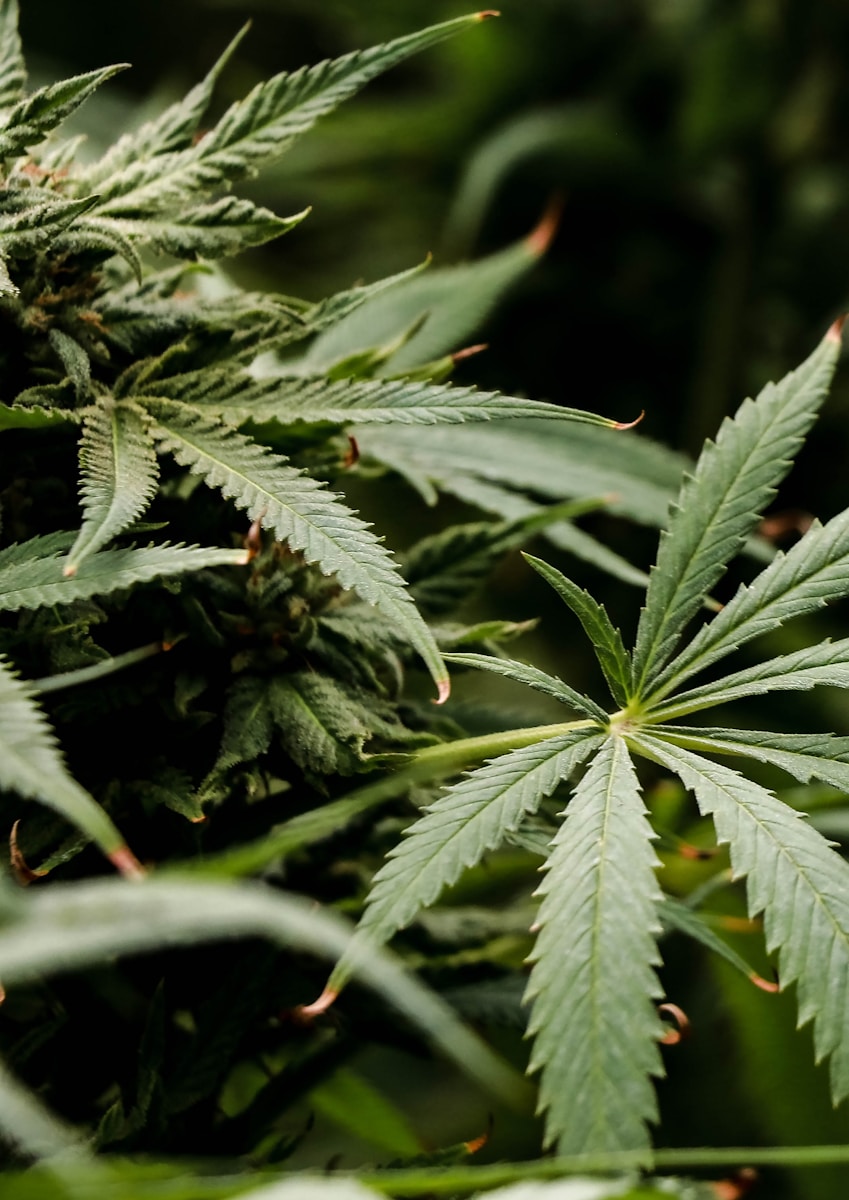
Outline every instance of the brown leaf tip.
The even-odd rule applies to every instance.
[[[780,983],[776,980],[774,981],[766,979],[755,972],[751,972],[749,976],[750,982],[764,992],[771,994],[777,994],[780,990]]]
[[[330,1009],[338,997],[339,992],[326,987],[319,997],[311,1004],[298,1006],[294,1009],[293,1014],[297,1020],[305,1024],[309,1023],[317,1017],[322,1015]]]
[[[525,242],[526,248],[535,257],[542,257],[549,248],[559,227],[564,207],[564,198],[562,194],[557,194],[549,202],[543,215],[535,229],[529,234]]]
[[[447,701],[450,695],[451,687],[450,679],[446,678],[438,681],[438,697],[432,702],[437,705],[442,705]]]
[[[666,1002],[658,1006],[658,1014],[669,1017],[674,1021],[675,1025],[668,1027],[667,1031],[660,1041],[661,1045],[677,1045],[691,1032],[691,1025],[686,1013],[677,1005],[671,1002]]]
[[[833,342],[840,343],[842,339],[842,330],[848,314],[842,314],[833,322],[826,335],[826,339]]]
[[[630,422],[616,422],[613,427],[615,430],[628,430],[634,428],[642,422],[645,416],[645,410],[642,410],[637,418]]]
[[[493,18],[501,17],[501,12],[497,10],[486,10],[477,13],[476,16],[479,21],[484,21]]]
[[[463,360],[474,356],[487,350],[489,347],[487,343],[482,343],[467,347],[452,353],[451,358],[455,364]]]
[[[145,878],[147,873],[129,847],[125,844],[107,855],[109,859],[123,877],[137,881]]]

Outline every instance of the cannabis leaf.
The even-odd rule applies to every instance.
[[[652,572],[632,658],[604,609],[553,567],[527,556],[577,617],[591,642],[618,710],[606,715],[597,703],[537,668],[494,656],[450,655],[451,662],[484,669],[544,691],[584,714],[584,719],[534,730],[515,730],[515,749],[469,774],[416,822],[373,880],[360,937],[384,940],[408,923],[468,866],[510,834],[581,763],[591,758],[548,851],[528,995],[531,1006],[529,1031],[535,1038],[530,1069],[541,1071],[539,1107],[546,1111],[546,1139],[564,1152],[648,1149],[647,1123],[657,1118],[650,1077],[661,1073],[656,940],[664,903],[655,878],[654,832],[644,808],[631,755],[641,756],[677,774],[730,850],[734,874],[746,879],[750,915],[763,915],[767,949],[778,954],[782,986],[797,984],[800,1023],[813,1022],[817,1058],[829,1057],[834,1101],[849,1095],[849,1044],[844,1017],[849,971],[849,867],[824,838],[771,792],[712,759],[725,754],[767,763],[804,782],[815,779],[849,791],[849,738],[811,734],[668,725],[676,717],[754,694],[826,684],[849,688],[849,638],[779,656],[682,692],[679,684],[760,634],[849,592],[849,509],[823,527],[816,523],[787,554],[778,556],[675,655],[678,640],[764,511],[823,400],[841,347],[838,324],[800,368],[741,407],[685,478]],[[344,959],[329,982],[330,996],[346,981]],[[470,754],[487,755],[486,738],[466,742]],[[500,732],[488,745],[504,745],[509,735]]]

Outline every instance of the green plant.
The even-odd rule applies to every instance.
[[[648,1148],[647,1122],[658,1118],[649,1078],[663,1073],[658,1047],[665,1030],[655,1004],[663,993],[657,974],[663,897],[656,875],[655,833],[644,805],[632,753],[677,774],[730,849],[734,874],[747,879],[750,914],[764,914],[767,948],[778,953],[782,986],[796,983],[801,1022],[813,1021],[817,1058],[830,1057],[834,1102],[849,1094],[849,1070],[843,997],[849,972],[849,868],[828,842],[766,788],[704,755],[747,757],[777,767],[804,783],[816,778],[843,791],[849,786],[846,739],[828,735],[674,725],[680,717],[765,692],[848,685],[846,640],[822,642],[689,688],[687,682],[747,642],[847,594],[847,511],[810,529],[789,553],[779,555],[679,649],[683,635],[755,525],[798,450],[824,398],[840,348],[839,323],[799,369],[743,406],[706,447],[672,511],[650,579],[632,653],[602,607],[554,568],[530,556],[529,561],[579,619],[593,646],[617,710],[608,714],[596,701],[537,668],[494,656],[452,654],[449,661],[506,676],[556,698],[582,717],[559,725],[479,739],[471,753],[491,760],[452,788],[410,827],[374,880],[361,928],[368,941],[385,941],[533,815],[556,788],[586,764],[546,858],[527,995],[534,1046],[530,1070],[542,1070],[540,1106],[547,1114],[547,1138],[562,1154]],[[327,1005],[346,978],[344,959],[317,1008]]]

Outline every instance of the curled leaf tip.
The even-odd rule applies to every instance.
[[[434,702],[437,705],[442,705],[447,701],[450,695],[451,687],[450,681],[447,677],[437,681],[438,689],[438,695]]]
[[[134,880],[140,880],[146,877],[147,872],[126,844],[108,854],[109,860],[123,877]]]
[[[477,13],[476,16],[478,20],[483,21],[493,18],[501,17],[500,11],[496,10],[486,10]]]
[[[630,422],[618,422],[614,423],[613,428],[617,430],[626,430],[634,428],[642,422],[645,416],[645,410],[642,410],[637,418]]]
[[[661,1045],[676,1045],[689,1035],[691,1028],[689,1019],[684,1011],[677,1005],[671,1002],[666,1002],[658,1006],[658,1014],[669,1017],[675,1022],[674,1026],[668,1027],[667,1032],[660,1039]]]
[[[338,997],[338,992],[332,988],[326,987],[318,998],[313,1003],[306,1005],[300,1005],[293,1011],[296,1018],[306,1023],[327,1012],[332,1006]]]
[[[467,347],[455,352],[451,356],[452,360],[455,364],[465,359],[469,358],[482,352],[489,348],[487,343],[482,343]]]
[[[29,867],[19,846],[17,838],[20,820],[16,820],[12,827],[9,840],[10,854],[10,863],[14,877],[21,886],[26,886],[30,883],[45,876],[48,872],[35,870]]]
[[[848,314],[841,314],[832,324],[826,334],[826,339],[833,342],[840,343],[842,339],[842,330]]]
[[[780,990],[780,983],[776,980],[769,980],[761,976],[755,972],[751,972],[748,977],[751,983],[763,991],[770,994],[777,994]]]
[[[343,458],[343,467],[347,469],[353,468],[359,461],[360,457],[360,449],[356,438],[352,434],[347,434],[348,445],[348,449]]]
[[[564,195],[557,193],[549,202],[537,226],[526,238],[525,245],[528,251],[535,257],[542,257],[550,246],[559,227],[564,205]]]

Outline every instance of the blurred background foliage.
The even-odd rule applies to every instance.
[[[691,455],[741,398],[798,363],[849,299],[849,74],[849,7],[823,0],[502,0],[502,19],[396,70],[324,124],[251,188],[254,196],[285,214],[312,204],[313,215],[297,232],[240,260],[233,268],[244,282],[311,298],[415,264],[433,251],[439,264],[456,262],[503,248],[532,229],[554,196],[562,198],[563,216],[552,247],[478,332],[490,350],[460,365],[456,379],[630,418],[646,409],[645,433]],[[246,17],[255,25],[221,84],[222,107],[261,77],[385,39],[465,11],[458,0],[160,0],[118,5],[112,0],[24,0],[21,27],[34,69],[53,76],[125,59],[134,66],[87,108],[84,120],[94,143],[183,91],[203,73]],[[828,1108],[823,1072],[814,1070],[787,1005],[753,990],[744,977],[689,955],[678,965],[670,942],[669,993],[690,1012],[697,1034],[670,1062],[670,1081],[661,1089],[666,1141],[692,1144],[846,1140],[849,1118]],[[845,505],[849,373],[842,371],[828,409],[781,498],[781,506],[815,511],[823,519]],[[521,619],[545,610],[544,591],[515,563],[499,574],[484,603],[487,615]],[[836,1169],[763,1182],[767,1193],[816,1199],[839,1195],[848,1177]],[[828,694],[803,701],[813,728],[818,715],[841,733],[849,731],[846,714]],[[395,520],[401,545],[405,522],[427,527],[424,508],[406,490]],[[575,678],[571,645],[547,646],[548,662]],[[600,517],[596,528],[613,543],[642,536]],[[839,631],[843,614],[832,612],[806,635]],[[635,593],[620,583],[607,581],[613,611],[623,591],[632,610]],[[686,838],[701,836],[679,812],[669,819]],[[561,567],[585,580],[571,559]]]

